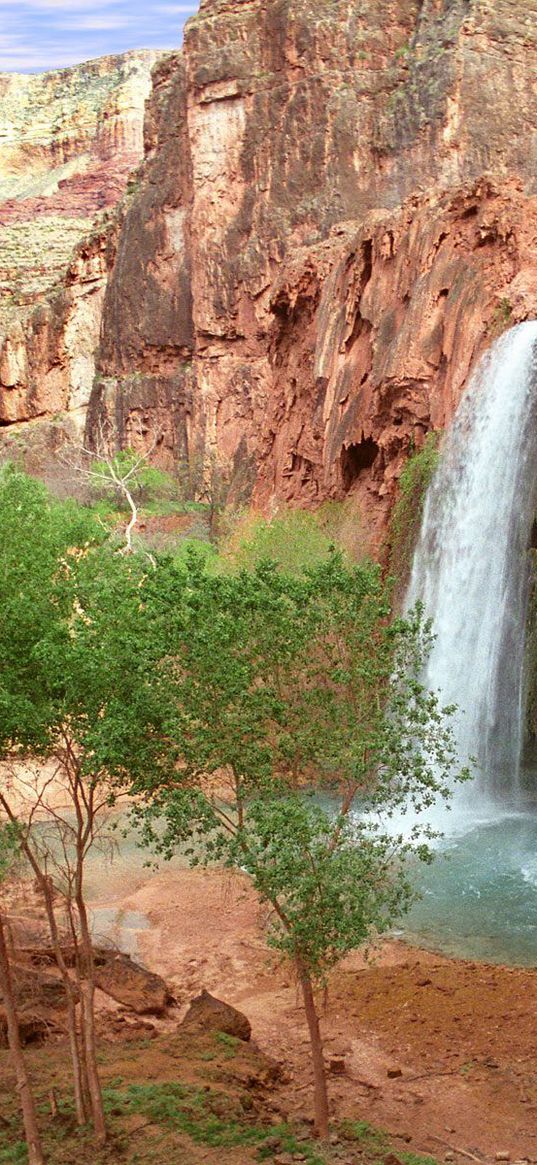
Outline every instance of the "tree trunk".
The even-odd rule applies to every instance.
[[[72,981],[64,958],[54,910],[53,892],[50,879],[42,873],[37,863],[31,862],[43,895],[49,926],[52,944],[57,964],[61,972],[67,1003],[69,1044],[73,1074],[74,1095],[77,1124],[80,1128],[88,1122],[88,1112],[84,1094],[84,1070],[80,1052],[76,1018],[76,999]]]
[[[329,1110],[326,1075],[319,1021],[316,1009],[311,978],[307,970],[299,959],[295,959],[303,996],[305,1012],[308,1026],[312,1059],[314,1080],[314,1102],[315,1132],[320,1139],[327,1140],[329,1132]]]
[[[8,1039],[9,1048],[15,1071],[23,1118],[25,1137],[27,1143],[29,1165],[44,1165],[45,1160],[38,1131],[35,1106],[29,1078],[26,1068],[21,1044],[17,1012],[2,917],[0,913],[0,987],[7,1019]]]
[[[76,903],[79,917],[82,961],[83,965],[80,981],[82,1025],[88,1083],[93,1124],[98,1145],[102,1147],[106,1142],[107,1136],[102,1097],[102,1092],[97,1063],[94,1015],[94,996],[95,992],[94,973],[93,948],[84,899],[81,890],[76,895]]]

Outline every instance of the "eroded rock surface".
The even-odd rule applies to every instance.
[[[151,69],[158,53],[133,52],[123,56],[107,57],[69,69],[38,75],[3,74],[0,78],[0,422],[6,425],[65,412],[83,418],[94,377],[105,285],[113,254],[112,212],[125,193],[130,176],[143,157],[144,104],[151,87]]]
[[[243,1041],[249,1041],[251,1037],[251,1025],[247,1017],[233,1006],[211,995],[207,990],[203,989],[199,995],[193,999],[182,1022],[181,1027],[199,1029],[205,1032],[218,1032]]]
[[[122,213],[80,251],[65,283],[72,298],[100,271],[91,326],[85,324],[86,296],[70,329],[86,388],[92,363],[83,338],[101,332],[87,422],[87,438],[93,441],[104,418],[111,418],[120,443],[157,443],[157,457],[169,469],[181,458],[216,460],[265,509],[283,502],[314,504],[351,495],[366,512],[372,540],[379,541],[402,460],[427,429],[448,422],[477,355],[508,323],[537,314],[537,87],[537,0],[360,0],[350,6],[343,0],[205,0],[185,29],[184,50],[157,63],[145,123],[145,161]],[[33,346],[24,345],[16,318],[2,360],[6,422],[21,416],[31,395],[22,388],[28,351],[55,349],[49,336],[66,335],[66,323],[49,308]],[[63,381],[54,361],[40,411],[49,416]],[[60,407],[83,407],[85,388]]]

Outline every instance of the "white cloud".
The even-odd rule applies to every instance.
[[[49,71],[53,69],[59,69],[76,65],[80,63],[80,52],[72,49],[67,46],[61,46],[53,52],[50,48],[42,52],[36,51],[34,47],[29,46],[15,53],[11,50],[5,53],[0,50],[0,72],[15,72],[26,73],[34,71]]]
[[[164,49],[179,48],[180,29],[186,18],[196,11],[197,0],[157,0],[157,4],[148,6],[147,0],[0,0],[0,28],[10,32],[0,33],[0,71],[31,71],[62,68],[81,61],[135,49],[158,47]]]
[[[159,14],[167,16],[182,15],[190,15],[197,12],[197,5],[194,3],[190,4],[172,3],[164,3],[162,4],[158,4],[154,7],[154,11]]]
[[[102,9],[110,9],[113,5],[110,0],[18,0],[19,6],[32,10],[52,14],[56,12],[66,11],[66,12]],[[12,5],[8,4],[5,6],[9,7]]]
[[[57,20],[56,27],[60,30],[83,32],[92,31],[108,31],[126,27],[128,23],[127,19],[119,15],[106,15],[104,12],[102,16],[96,15],[74,17],[72,20],[63,19]]]

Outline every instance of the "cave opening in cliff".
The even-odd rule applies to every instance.
[[[341,473],[344,489],[348,491],[362,471],[371,467],[379,453],[379,445],[370,437],[366,438],[362,437],[361,441],[342,448],[341,456]]]

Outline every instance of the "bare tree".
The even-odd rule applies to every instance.
[[[36,1109],[28,1073],[26,1068],[20,1035],[16,1001],[6,939],[5,921],[0,911],[0,989],[6,1014],[9,1050],[15,1071],[22,1112],[25,1135],[28,1148],[29,1165],[44,1165],[45,1161],[37,1124]]]
[[[178,467],[178,475],[184,498],[205,504],[207,509],[210,542],[217,541],[219,534],[219,519],[229,499],[231,484],[231,477],[217,457],[213,449],[210,452],[199,451],[190,457],[186,456],[180,460]]]
[[[44,1165],[45,1160],[37,1123],[36,1108],[29,1076],[24,1057],[20,1033],[16,994],[14,987],[9,948],[9,928],[3,912],[0,908],[0,992],[6,1016],[8,1047],[15,1072],[22,1113],[25,1137],[27,1143],[29,1165]],[[0,882],[11,872],[14,850],[6,830],[2,830],[0,837]]]
[[[87,856],[92,846],[112,845],[109,823],[109,791],[103,784],[86,781],[76,749],[67,732],[63,732],[56,746],[53,765],[45,769],[39,766],[5,766],[6,777],[0,795],[0,806],[9,822],[17,826],[19,845],[33,872],[44,903],[54,956],[61,975],[66,997],[69,1041],[77,1121],[82,1126],[91,1117],[98,1143],[105,1144],[106,1132],[97,1060],[94,1008],[95,986],[93,942],[85,897],[85,873]],[[57,900],[63,905],[66,917],[66,927],[62,933],[57,916]],[[66,956],[67,946],[73,948],[73,959]],[[80,1003],[80,1026],[77,1011],[78,999]]]
[[[124,530],[124,543],[120,552],[126,554],[133,553],[133,533],[139,518],[136,496],[143,485],[144,470],[148,468],[151,456],[158,443],[158,434],[152,436],[149,447],[141,453],[131,449],[120,451],[114,449],[111,428],[100,423],[97,432],[96,446],[93,450],[83,444],[72,446],[69,453],[63,455],[64,464],[95,487],[112,494],[126,503],[130,515]]]

